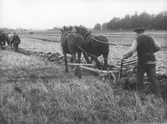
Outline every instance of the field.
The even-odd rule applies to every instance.
[[[52,61],[48,61],[47,56],[48,53],[58,53],[62,54],[60,43],[60,31],[34,31],[34,34],[29,34],[29,32],[17,32],[22,40],[19,48],[31,54],[19,53],[14,52],[8,49],[0,51],[0,123],[9,124],[107,124],[144,123],[164,123],[167,118],[167,105],[164,101],[151,94],[140,96],[135,91],[123,90],[111,83],[110,79],[105,79],[98,76],[95,76],[91,73],[87,71],[83,71],[83,75],[81,79],[78,79],[74,74],[74,69],[69,68],[70,70],[68,74],[64,72],[64,66],[63,62]],[[110,45],[109,65],[113,65],[118,66],[118,63],[123,54],[127,51],[131,43],[136,36],[134,32],[121,32],[99,31],[92,31],[93,35],[105,35],[113,45]],[[149,34],[155,38],[163,47],[160,51],[155,54],[157,59],[157,75],[167,75],[167,31],[149,31],[145,34]],[[167,80],[163,78],[163,83],[167,84]],[[98,58],[103,62],[101,57]],[[163,93],[166,93],[167,88]],[[83,63],[84,59],[82,59]]]

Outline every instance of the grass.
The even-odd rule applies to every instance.
[[[82,80],[74,76],[74,70],[70,70],[69,74],[64,72],[64,66],[60,65],[56,63],[51,63],[38,57],[34,56],[28,56],[10,51],[1,51],[0,56],[0,71],[1,75],[0,80],[0,116],[1,120],[0,123],[5,122],[9,124],[79,124],[112,124],[139,123],[160,123],[164,120],[162,119],[167,118],[166,112],[167,114],[166,104],[161,100],[157,98],[153,95],[144,95],[140,96],[135,92],[125,91],[118,88],[114,88],[113,84],[107,80],[104,82],[97,78],[92,76],[83,76]]]
[[[50,63],[46,61],[42,61],[36,57],[34,56],[25,56],[25,55],[12,52],[8,51],[4,51],[6,52],[1,52],[0,59],[1,57],[0,66],[1,64],[0,69],[6,70],[9,69],[14,69],[12,70],[19,69],[31,69],[44,67],[51,66],[51,63]]]

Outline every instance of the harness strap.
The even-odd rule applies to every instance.
[[[88,33],[85,33],[84,38],[86,40],[89,38],[91,38],[97,42],[101,43],[110,44],[108,42],[106,43],[96,39],[95,37],[94,39],[94,36],[90,34],[87,38],[86,35],[90,32],[86,32]]]
[[[87,32],[84,36],[85,42],[87,42],[91,39],[92,39],[98,42],[102,43],[104,43],[94,38],[93,35],[90,34],[90,35],[86,37]],[[79,48],[89,55],[96,58],[99,57],[92,54],[87,52],[81,48]],[[103,59],[107,59],[109,58],[105,58]],[[79,47],[77,44],[76,45]]]

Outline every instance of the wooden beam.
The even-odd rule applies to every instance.
[[[68,63],[68,65],[73,66],[96,66],[94,64],[90,64],[78,63]]]
[[[93,68],[88,67],[84,66],[81,65],[80,68],[83,69],[87,70],[98,73],[111,74],[114,80],[113,80],[115,84],[117,80],[116,81],[116,77],[114,73],[112,72],[114,71],[108,70],[109,71],[95,69]]]

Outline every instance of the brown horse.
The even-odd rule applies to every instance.
[[[84,40],[82,36],[80,34],[71,32],[66,32],[66,31],[65,27],[64,29],[60,29],[61,31],[61,40],[60,38],[63,53],[65,60],[65,72],[68,72],[68,65],[67,58],[66,54],[71,54],[71,59],[72,61],[70,62],[80,63],[81,53],[82,51],[83,53],[85,58],[88,63],[90,63],[88,58],[86,54],[83,50],[85,49],[84,46]],[[76,55],[78,52],[78,58],[77,60]],[[77,75],[77,69],[75,72],[75,75]]]
[[[106,70],[107,70],[108,62],[109,47],[108,40],[106,37],[102,36],[95,36],[91,35],[91,32],[86,30],[85,28],[80,26],[80,27],[75,26],[76,28],[76,32],[80,34],[84,37],[85,42],[84,42],[86,50],[85,48],[85,50],[89,56],[93,57],[92,58],[95,62],[98,69],[100,69],[100,63],[98,59],[99,56],[102,55],[103,55],[104,60],[104,64],[103,69]]]
[[[3,49],[5,48],[6,41],[7,42],[9,46],[10,42],[9,39],[6,33],[4,32],[0,32],[0,48]]]

